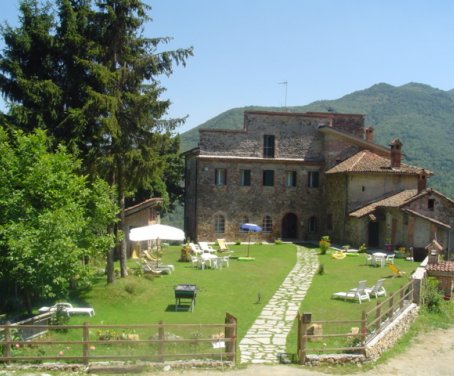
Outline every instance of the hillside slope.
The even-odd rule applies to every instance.
[[[336,100],[322,101],[317,101],[305,106],[289,107],[288,111],[296,112],[317,111],[331,111],[347,113],[361,113],[366,115],[366,124],[375,127],[375,142],[387,146],[392,139],[397,137],[402,141],[405,158],[405,163],[422,167],[432,170],[436,175],[429,180],[429,185],[454,199],[454,148],[452,144],[454,140],[454,90],[444,91],[423,84],[411,83],[398,87],[381,83],[364,90],[352,93]],[[181,135],[182,147],[183,151],[197,146],[198,138],[198,129],[203,128],[213,128],[236,129],[243,127],[243,113],[247,110],[283,110],[282,108],[249,106],[249,107],[231,109]]]

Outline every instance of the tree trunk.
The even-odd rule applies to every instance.
[[[114,260],[115,244],[107,253],[106,273],[107,275],[107,283],[110,284],[114,282],[115,281],[114,268]],[[112,232],[114,228],[110,228],[109,231]]]
[[[118,161],[118,190],[120,209],[120,227],[123,233],[123,235],[120,246],[120,273],[122,278],[128,276],[126,261],[127,261],[127,254],[126,239],[128,235],[125,220],[125,193],[124,182],[125,176],[123,162],[121,156]]]

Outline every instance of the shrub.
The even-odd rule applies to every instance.
[[[327,250],[329,249],[331,245],[329,236],[322,236],[322,237],[319,243],[320,252],[322,255],[326,254]]]
[[[360,245],[358,252],[361,253],[366,253],[367,248],[366,247],[365,243],[364,243]]]
[[[439,281],[432,277],[428,278],[426,287],[424,293],[423,298],[424,304],[429,312],[436,313],[441,313],[443,304],[444,304],[443,296],[439,289]]]
[[[282,240],[280,238],[276,238],[278,239],[275,239],[274,243],[276,244],[274,245],[278,245],[282,244]]]
[[[319,264],[318,270],[317,273],[319,275],[323,275],[324,273],[324,264]]]

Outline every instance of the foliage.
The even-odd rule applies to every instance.
[[[444,304],[443,296],[439,289],[439,281],[433,277],[429,277],[423,294],[423,303],[429,312],[436,313],[441,313],[443,304]]]
[[[19,131],[8,133],[0,126],[0,211],[0,288],[2,292],[1,308],[11,308],[20,296],[29,310],[34,300],[67,296],[71,285],[89,284],[90,271],[86,262],[91,257],[95,258],[103,256],[113,243],[112,237],[106,233],[108,225],[114,223],[116,211],[112,193],[106,184],[97,179],[92,183],[77,173],[81,162],[68,153],[64,147],[58,147],[55,153],[48,152],[49,140],[43,131],[38,131],[28,136]]]
[[[358,253],[366,253],[367,248],[365,243],[364,243],[362,244],[361,244],[359,248]]]
[[[87,0],[81,1],[61,0],[55,1],[55,7],[37,0],[28,0],[20,3],[20,21],[17,29],[7,25],[0,30],[6,45],[0,59],[0,89],[9,106],[9,113],[3,117],[10,126],[28,131],[38,127],[47,129],[56,145],[63,142],[69,148],[79,150],[84,170],[92,177],[100,175],[117,189],[122,225],[126,198],[140,189],[148,192],[148,196],[163,196],[165,204],[182,197],[180,182],[184,164],[179,154],[179,139],[173,132],[185,119],[164,119],[171,101],[160,98],[165,89],[160,85],[159,76],[172,74],[174,65],[183,64],[192,53],[192,48],[163,51],[161,46],[169,42],[170,38],[151,38],[143,35],[143,25],[150,20],[147,14],[151,7],[138,0]],[[124,239],[121,244],[121,275],[125,276],[126,245]],[[112,252],[108,264],[109,276],[112,276]],[[115,232],[120,236],[121,230]]]
[[[191,248],[189,244],[184,244],[182,248],[181,249],[181,254],[179,260],[181,262],[189,262],[190,260],[191,254]]]
[[[319,242],[320,253],[323,255],[326,254],[327,250],[330,248],[331,244],[329,236],[322,236],[321,240]]]
[[[324,264],[319,264],[319,266],[317,272],[318,275],[323,275],[325,272]]]
[[[276,238],[278,239],[275,239],[274,243],[276,244],[274,245],[281,245],[283,243],[281,239],[280,238]]]

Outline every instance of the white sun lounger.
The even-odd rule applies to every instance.
[[[95,312],[93,308],[87,307],[74,307],[69,303],[57,303],[53,306],[49,307],[43,307],[39,308],[38,312],[40,313],[55,312],[59,309],[62,309],[61,310],[69,315],[76,314],[88,315],[91,317],[95,315]]]

